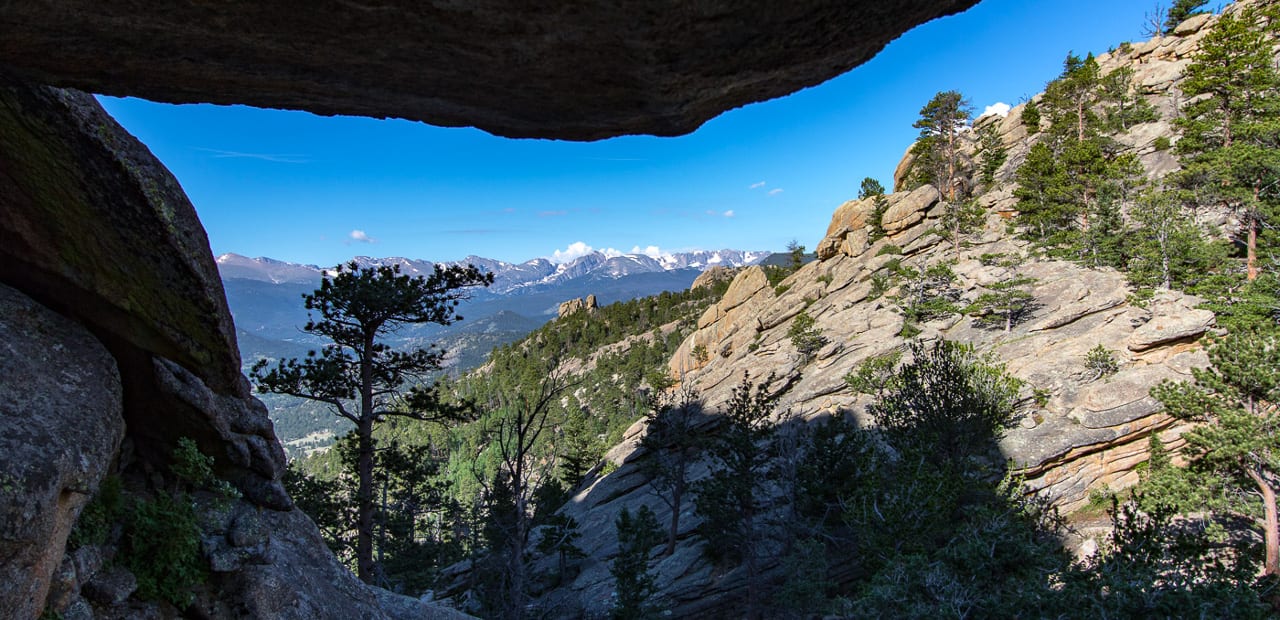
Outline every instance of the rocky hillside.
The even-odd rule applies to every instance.
[[[746,374],[757,380],[773,377],[766,390],[778,398],[777,418],[810,420],[849,414],[866,425],[869,397],[857,394],[844,377],[865,361],[903,348],[908,338],[945,339],[969,344],[1003,362],[1010,373],[1023,381],[1021,418],[1000,442],[999,450],[1032,491],[1052,500],[1065,514],[1083,507],[1093,489],[1122,489],[1137,483],[1136,467],[1148,459],[1148,438],[1155,433],[1175,450],[1186,427],[1164,413],[1147,391],[1161,381],[1190,379],[1190,370],[1209,364],[1199,340],[1216,329],[1213,312],[1197,309],[1200,299],[1167,290],[1139,300],[1122,273],[1047,258],[1028,242],[1015,238],[1011,224],[1017,224],[1014,174],[1040,136],[1022,124],[1022,105],[1003,117],[990,115],[977,119],[964,147],[971,155],[979,150],[979,129],[992,127],[1008,156],[989,183],[967,178],[985,215],[979,229],[954,245],[942,233],[945,202],[932,184],[887,195],[880,220],[884,236],[874,241],[875,197],[847,202],[836,210],[814,260],[779,283],[771,285],[762,267],[752,267],[738,273],[723,298],[704,313],[669,365],[671,378],[697,388],[712,411],[724,404]],[[547,605],[580,605],[591,613],[607,609],[612,595],[608,563],[618,551],[612,524],[621,510],[648,506],[664,524],[671,511],[650,493],[640,466],[647,457],[637,446],[646,429],[642,420],[608,453],[609,464],[587,480],[563,511],[581,524],[581,547],[588,558],[572,583],[543,595]],[[1171,35],[1118,49],[1096,59],[1103,75],[1124,67],[1133,69],[1133,92],[1154,106],[1156,118],[1115,134],[1123,152],[1136,155],[1146,178],[1159,179],[1179,167],[1168,145],[1179,137],[1171,122],[1183,101],[1179,83],[1213,17],[1205,14],[1182,23]],[[680,549],[656,562],[657,585],[677,618],[717,609],[744,586],[741,570],[725,574],[706,560],[693,533],[698,521],[691,508],[681,521]],[[972,307],[1013,280],[1028,295],[1018,317],[1007,321]],[[906,309],[921,291],[931,291],[970,311],[916,315]],[[823,345],[815,351],[799,351],[792,331],[800,313],[811,319]],[[894,185],[902,187],[914,160],[909,151],[898,168]],[[693,470],[693,479],[708,475],[704,462]]]

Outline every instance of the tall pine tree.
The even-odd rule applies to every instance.
[[[1273,217],[1280,195],[1280,78],[1273,61],[1273,45],[1270,21],[1255,7],[1249,7],[1235,14],[1224,14],[1202,39],[1199,53],[1187,68],[1181,91],[1193,102],[1183,109],[1184,115],[1178,122],[1183,134],[1178,146],[1184,168],[1179,178],[1183,185],[1209,188],[1208,199],[1233,209],[1241,221],[1246,253],[1246,278],[1252,281],[1259,276],[1258,244],[1260,232]]]

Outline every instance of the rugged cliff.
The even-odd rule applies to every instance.
[[[1025,128],[1019,105],[1007,115],[978,118],[963,147],[971,154],[978,150],[978,128],[992,127],[1008,156],[988,184],[968,178],[985,218],[979,229],[956,244],[944,238],[942,194],[930,184],[888,195],[881,206],[884,237],[872,242],[875,197],[847,202],[837,209],[813,261],[775,285],[760,266],[738,272],[721,301],[707,310],[668,366],[672,379],[697,387],[712,412],[724,404],[744,377],[773,378],[766,389],[777,397],[777,418],[809,420],[846,414],[870,425],[865,408],[870,399],[856,393],[843,378],[864,361],[904,347],[905,337],[959,341],[995,355],[1012,375],[1024,381],[1022,416],[998,445],[1002,456],[1033,491],[1069,513],[1084,506],[1092,489],[1123,489],[1138,482],[1137,466],[1147,460],[1149,436],[1156,434],[1175,450],[1186,427],[1165,414],[1147,390],[1162,380],[1189,380],[1190,370],[1209,364],[1198,340],[1215,329],[1214,313],[1198,309],[1199,299],[1165,290],[1146,300],[1138,299],[1122,273],[1047,258],[1012,233],[1016,219],[1013,175],[1039,137]],[[612,594],[608,563],[618,550],[611,525],[622,508],[650,507],[663,523],[671,511],[650,492],[640,466],[647,457],[637,444],[647,429],[642,420],[608,456],[611,465],[589,479],[563,511],[581,525],[586,562],[572,583],[543,596],[547,606],[607,610]],[[1115,136],[1126,152],[1136,154],[1146,176],[1156,180],[1179,167],[1167,144],[1178,139],[1171,122],[1181,103],[1180,79],[1212,16],[1188,19],[1171,35],[1117,50],[1097,58],[1103,75],[1122,67],[1134,69],[1134,92],[1155,107],[1157,119],[1131,127]],[[723,572],[704,558],[694,531],[698,520],[690,505],[681,520],[680,546],[674,554],[656,560],[657,585],[676,617],[721,609],[746,586],[741,569]],[[1006,324],[987,315],[954,312],[908,326],[903,307],[930,266],[947,268],[946,294],[959,308],[1017,278],[1029,296],[1026,315]],[[800,351],[789,332],[803,311],[826,342],[814,352]],[[1099,347],[1116,367],[1102,369],[1088,360]],[[909,152],[898,168],[896,184],[901,187],[914,158]],[[694,481],[708,475],[705,461],[691,471]],[[704,432],[718,424],[714,415],[703,419]],[[779,569],[777,558],[765,571]]]

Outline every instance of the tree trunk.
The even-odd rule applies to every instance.
[[[374,424],[373,383],[373,333],[366,335],[363,349],[360,353],[361,361],[360,404],[359,423],[357,427],[358,441],[358,458],[357,462],[358,480],[357,503],[357,576],[366,583],[372,583],[373,575],[374,500],[373,495],[374,442],[372,435]]]
[[[1077,102],[1077,109],[1078,131],[1077,130],[1078,143],[1083,143],[1085,138],[1085,102],[1082,100]]]
[[[760,584],[758,584],[757,548],[758,544],[754,527],[754,509],[745,510],[744,527],[744,532],[747,538],[744,545],[744,553],[747,572],[747,588],[746,597],[747,611],[746,616],[747,620],[759,620],[761,616],[757,601],[758,591]]]
[[[372,583],[373,575],[373,543],[374,517],[373,482],[373,466],[374,448],[372,435],[373,429],[372,416],[362,416],[357,428],[358,440],[357,543],[356,553],[357,559],[357,576],[366,583]]]
[[[679,523],[684,486],[683,478],[685,474],[681,471],[680,475],[681,479],[676,481],[673,485],[671,506],[672,512],[666,547],[664,555],[669,557],[674,554],[679,530]]]
[[[1277,513],[1277,502],[1275,492],[1263,477],[1251,467],[1246,467],[1246,472],[1257,486],[1262,496],[1263,500],[1265,519],[1265,559],[1263,575],[1268,576],[1280,575],[1280,518]]]
[[[1258,273],[1256,252],[1257,240],[1257,230],[1258,212],[1256,208],[1258,201],[1260,192],[1260,188],[1255,183],[1254,192],[1254,202],[1255,208],[1250,211],[1248,218],[1247,255],[1247,280],[1252,281],[1256,280]]]
[[[1160,240],[1161,261],[1162,269],[1162,288],[1167,290],[1171,289],[1171,275],[1170,258],[1167,246],[1167,233],[1161,235]]]

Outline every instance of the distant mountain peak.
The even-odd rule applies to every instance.
[[[497,294],[506,294],[523,288],[555,285],[586,277],[615,279],[641,273],[652,273],[717,266],[733,267],[754,264],[769,256],[771,252],[723,249],[660,253],[656,256],[649,252],[620,253],[594,250],[568,261],[556,263],[542,256],[518,264],[476,256],[469,256],[460,261],[440,262],[444,266],[472,264],[495,275],[495,281],[488,291]],[[330,270],[312,265],[303,265],[264,257],[250,258],[228,252],[216,258],[218,267],[223,279],[245,279],[276,283],[293,282],[314,282]],[[397,265],[407,275],[426,275],[434,271],[437,262],[401,257],[381,257],[357,256],[349,259],[363,266]]]

